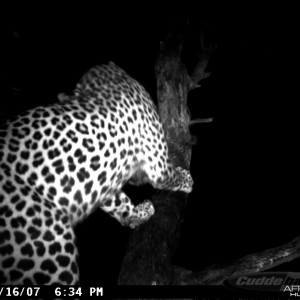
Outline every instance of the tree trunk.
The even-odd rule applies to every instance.
[[[180,225],[184,212],[188,195],[182,192],[158,191],[152,200],[156,210],[155,215],[145,224],[133,231],[128,246],[127,252],[122,265],[119,280],[119,285],[149,285],[154,284],[163,285],[176,284],[176,277],[171,262],[179,240]],[[188,76],[185,67],[181,61],[181,40],[175,45],[168,40],[161,44],[161,54],[157,60],[155,68],[157,79],[158,110],[162,121],[169,149],[169,154],[175,166],[180,166],[188,170],[191,158],[191,135],[189,131],[189,126],[190,118],[187,107],[188,82]]]
[[[212,266],[201,271],[195,272],[172,266],[172,259],[178,245],[181,222],[183,218],[188,195],[181,192],[158,191],[152,200],[156,210],[155,215],[146,223],[134,230],[129,241],[127,252],[123,261],[119,278],[119,285],[220,285],[225,279],[246,273],[263,271],[300,257],[300,236],[290,242],[281,246],[258,253],[250,254],[223,266]],[[205,69],[217,45],[204,46],[203,31],[200,35],[201,52],[193,73],[189,76],[185,67],[181,60],[181,54],[183,37],[181,33],[169,34],[161,46],[161,53],[156,62],[158,108],[169,148],[170,156],[175,166],[180,166],[189,170],[191,158],[191,148],[193,144],[193,139],[188,128],[192,124],[211,121],[211,119],[202,119],[190,120],[187,105],[187,93],[192,89],[200,87],[199,82],[210,75]]]

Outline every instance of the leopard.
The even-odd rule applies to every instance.
[[[4,122],[0,130],[0,284],[25,285],[44,285],[57,284],[68,285],[79,284],[78,250],[74,229],[77,224],[85,219],[98,207],[114,218],[122,225],[133,229],[148,221],[155,214],[155,208],[149,199],[135,206],[122,189],[127,184],[137,185],[150,184],[156,189],[191,193],[193,185],[193,180],[189,171],[173,164],[169,156],[169,151],[162,124],[156,106],[151,97],[142,85],[114,63],[110,62],[95,66],[88,70],[77,83],[71,95],[53,103],[33,108],[19,114]]]

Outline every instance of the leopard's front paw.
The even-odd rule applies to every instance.
[[[193,180],[191,175],[189,171],[184,169],[180,167],[177,167],[176,170],[178,174],[180,174],[181,181],[180,184],[179,190],[187,193],[191,193],[193,188]]]
[[[146,200],[140,204],[136,206],[137,214],[137,215],[131,218],[130,221],[129,227],[134,229],[136,227],[143,223],[144,223],[150,219],[153,214],[154,216],[155,211],[154,207],[150,200]]]

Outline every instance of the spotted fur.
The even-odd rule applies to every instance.
[[[149,95],[141,85],[113,63],[97,66],[88,71],[78,83],[73,96],[61,98],[59,103],[46,107],[38,107],[19,115],[2,126],[0,132],[0,284],[77,284],[79,279],[78,267],[76,262],[77,252],[73,227],[98,207],[107,212],[122,224],[133,228],[148,220],[154,213],[154,208],[150,201],[146,201],[135,207],[121,189],[125,183],[129,182],[136,185],[148,182],[158,189],[180,190],[189,193],[193,183],[189,172],[180,168],[174,168],[169,159],[167,146],[162,127],[154,105]]]

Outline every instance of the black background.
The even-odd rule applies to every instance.
[[[159,44],[171,21],[179,16],[188,17],[191,28],[184,45],[183,60],[191,73],[196,62],[199,43],[197,32],[204,21],[209,25],[206,43],[218,41],[218,47],[208,67],[212,75],[202,83],[202,87],[190,92],[188,103],[193,118],[214,117],[214,123],[191,126],[191,131],[199,140],[193,151],[191,170],[196,186],[190,196],[178,250],[173,262],[193,270],[198,270],[213,263],[220,263],[287,242],[299,234],[298,211],[299,192],[296,188],[299,175],[298,146],[297,142],[298,114],[296,87],[299,83],[298,68],[296,23],[293,14],[294,7],[218,7],[208,8],[200,2],[198,6],[186,8],[137,5],[122,7],[116,3],[113,7],[73,5],[69,7],[52,7],[44,5],[28,7],[15,6],[2,11],[5,21],[2,27],[1,82],[1,114],[10,115],[35,106],[55,102],[58,93],[71,91],[84,72],[92,66],[112,60],[143,84],[156,102],[156,83],[154,67],[159,50]],[[87,284],[115,284],[131,230],[120,226],[117,222],[99,210],[77,227],[80,256],[81,282]],[[125,189],[136,203],[151,197],[151,188]],[[299,262],[283,266],[284,271],[298,271]]]

